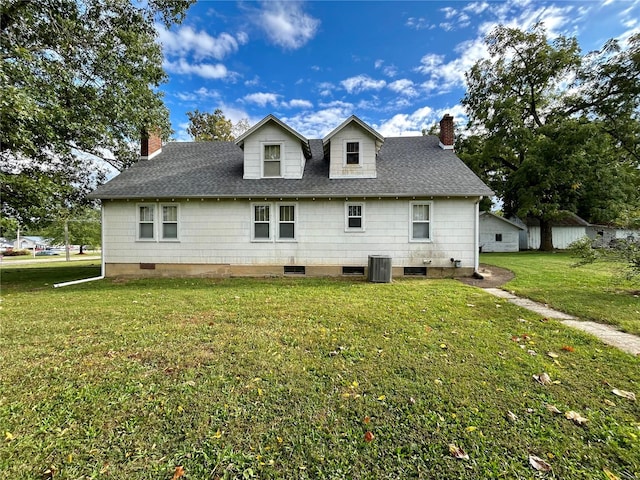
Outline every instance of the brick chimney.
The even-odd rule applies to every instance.
[[[453,116],[446,113],[440,122],[439,146],[443,149],[448,150],[453,150],[454,146],[454,127]]]
[[[161,153],[162,149],[162,141],[157,131],[150,132],[144,129],[141,134],[141,149],[140,154],[142,159],[150,159]]]

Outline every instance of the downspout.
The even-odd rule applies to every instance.
[[[66,282],[59,283],[52,285],[56,288],[79,284],[99,280],[105,279],[105,265],[104,246],[105,232],[104,211],[104,207],[105,206],[101,205],[101,275],[97,277],[93,277],[89,278]]]
[[[474,274],[479,272],[479,204],[483,197],[481,195],[475,203],[474,229]]]

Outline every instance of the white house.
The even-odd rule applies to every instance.
[[[19,250],[34,250],[32,249],[40,250],[44,249],[49,246],[51,240],[38,236],[21,236],[13,242],[13,248]]]
[[[501,216],[496,215],[490,212],[480,212],[480,224],[479,229],[480,235],[479,244],[481,252],[519,252],[519,233],[526,230],[524,227],[516,223]]]
[[[422,275],[429,277],[471,275],[478,267],[479,200],[492,192],[453,152],[453,118],[447,114],[440,123],[440,136],[385,138],[354,115],[322,139],[308,139],[270,114],[233,142],[198,142],[162,144],[153,138],[143,139],[141,160],[91,194],[102,201],[103,223],[103,259],[105,276],[155,276],[366,275],[371,255],[390,257],[393,276]]]

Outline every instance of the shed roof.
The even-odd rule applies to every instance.
[[[552,226],[589,226],[590,224],[585,220],[573,213],[568,211],[561,211],[559,216],[550,222]],[[531,217],[527,217],[524,222],[528,226],[540,226],[540,221],[536,218]]]
[[[525,227],[522,226],[515,222],[505,218],[502,216],[497,215],[491,212],[484,211],[479,213],[481,218],[484,216],[488,218],[494,218],[499,220],[520,230],[525,230]]]

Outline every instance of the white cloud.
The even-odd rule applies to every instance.
[[[300,2],[273,1],[263,3],[263,9],[259,14],[256,22],[265,32],[270,40],[277,45],[281,46],[288,49],[296,49],[301,47],[314,37],[317,31],[320,21],[303,12]]]
[[[351,94],[355,93],[355,94],[359,93],[363,91],[372,90],[379,90],[385,87],[387,81],[381,80],[376,80],[366,75],[357,75],[359,76],[351,77],[340,82],[343,87],[347,92]]]
[[[184,56],[191,53],[195,59],[214,58],[217,60],[221,60],[229,55],[237,52],[240,44],[245,44],[248,40],[247,34],[243,32],[239,33],[237,38],[228,33],[224,32],[214,38],[205,31],[195,31],[191,26],[184,26],[180,27],[175,31],[168,30],[162,24],[156,24],[156,29],[158,33],[158,39],[167,55],[173,55]]]
[[[378,59],[374,61],[374,68],[377,69],[381,68],[383,66],[384,62],[384,60]]]
[[[428,54],[422,57],[420,66],[415,69],[417,71],[427,76],[427,79],[422,85],[425,90],[432,92],[446,92],[464,86],[465,82],[464,74],[480,59],[487,57],[488,54],[482,38],[460,43],[455,49],[460,56],[449,62],[445,62],[445,56],[433,54]]]
[[[409,97],[414,97],[419,95],[415,88],[415,85],[413,81],[408,79],[400,79],[395,81],[388,84],[387,87],[398,94],[403,95]]]
[[[428,128],[435,120],[434,110],[427,106],[419,109],[410,114],[396,114],[390,119],[379,125],[373,125],[375,129],[383,135],[388,137],[397,136],[420,135],[423,128]]]
[[[409,17],[405,23],[405,25],[412,29],[419,30],[431,29],[435,28],[435,25],[431,24],[428,20],[423,17]]]
[[[284,102],[282,106],[286,106],[290,108],[295,108],[308,109],[313,108],[313,104],[310,101],[301,99],[293,99],[288,102]]]
[[[328,103],[320,103],[319,105],[320,107],[325,109],[334,108],[341,108],[348,111],[349,110],[353,110],[354,106],[353,104],[349,102],[345,102],[340,100],[336,100]]]
[[[205,99],[215,99],[220,98],[220,93],[216,90],[210,90],[204,87],[202,87],[197,90],[190,92],[179,92],[175,94],[180,100],[187,101],[193,101]]]
[[[450,19],[454,17],[458,14],[458,11],[455,9],[451,7],[446,7],[441,9],[441,11],[445,13],[445,17],[446,19]]]
[[[273,93],[258,92],[243,96],[243,100],[250,103],[254,103],[262,107],[264,107],[269,104],[274,106],[278,106],[280,95]]]
[[[485,11],[489,7],[489,3],[487,2],[474,2],[464,7],[463,10],[478,15]]]
[[[454,106],[435,110],[428,106],[422,107],[410,113],[405,113],[397,114],[378,125],[372,125],[375,129],[383,135],[388,137],[397,136],[410,136],[421,135],[423,129],[429,130],[432,126],[440,121],[445,114],[449,114],[453,116],[456,125],[465,125],[467,118],[464,109],[460,104]]]
[[[249,80],[246,80],[244,83],[245,86],[250,87],[256,86],[260,84],[260,77],[257,75],[255,75],[253,79]]]
[[[231,77],[235,74],[229,72],[225,66],[221,64],[191,64],[184,59],[173,62],[166,59],[163,63],[165,70],[171,73],[191,75],[194,75],[209,79],[223,79]]]
[[[286,123],[291,126],[297,131],[309,138],[321,138],[328,134],[350,116],[353,112],[351,103],[345,106],[337,104],[331,107],[325,108],[316,112],[305,112],[281,119]]]
[[[331,96],[333,92],[336,88],[335,85],[329,82],[322,82],[317,85],[318,90],[318,94],[322,97],[327,97]]]

